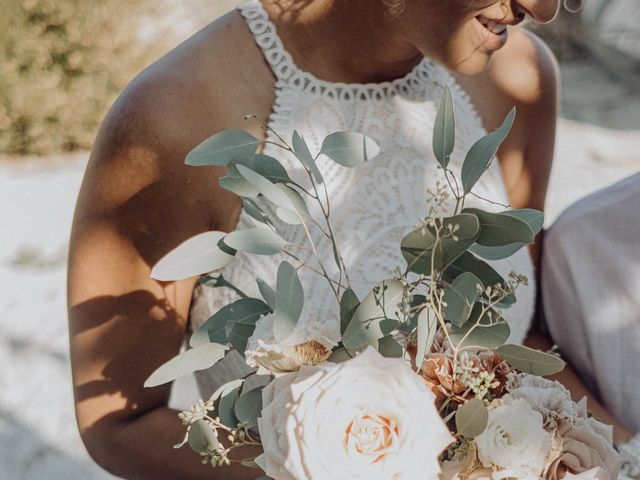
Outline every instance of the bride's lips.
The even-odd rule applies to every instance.
[[[483,39],[483,44],[487,50],[496,51],[503,47],[506,44],[508,37],[507,25],[480,15],[475,17],[474,21]]]

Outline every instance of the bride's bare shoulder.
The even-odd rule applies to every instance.
[[[508,111],[515,105],[517,108],[519,117],[544,116],[554,117],[556,113],[559,77],[557,61],[548,46],[532,32],[521,28],[511,29],[509,40],[503,49],[495,53],[487,70],[477,77],[459,79],[460,83],[467,89],[474,101],[487,129],[492,130],[499,125]]]
[[[141,183],[167,179],[171,184],[173,194],[180,194],[180,185],[191,185],[184,188],[191,197],[203,191],[211,196],[211,185],[217,185],[216,177],[223,173],[221,169],[185,167],[184,160],[188,152],[209,136],[226,129],[247,129],[258,135],[262,134],[259,127],[244,120],[246,114],[251,112],[266,118],[272,109],[274,79],[239,12],[234,11],[215,21],[155,62],[133,79],[116,101],[105,118],[97,138],[88,171],[88,177],[98,182],[111,182],[113,178],[127,178],[131,175]],[[131,182],[123,182],[108,189],[124,197],[135,195],[136,186]],[[104,174],[116,171],[118,176]]]
[[[110,112],[108,122],[126,126],[141,134],[152,133],[147,130],[157,130],[164,134],[172,127],[182,126],[169,137],[179,134],[198,136],[199,130],[207,131],[237,127],[241,124],[243,115],[257,108],[270,108],[273,81],[272,76],[241,15],[236,11],[232,11],[209,25],[155,62],[138,75],[125,89]]]

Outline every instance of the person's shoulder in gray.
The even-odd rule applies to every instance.
[[[542,274],[542,290],[546,322],[552,337],[566,358],[611,414],[632,431],[640,431],[640,382],[638,378],[640,370],[640,172],[611,186],[586,197],[568,208],[545,234]]]

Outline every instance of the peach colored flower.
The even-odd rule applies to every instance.
[[[562,441],[562,445],[558,456],[548,468],[545,476],[545,480],[556,480],[574,478],[580,478],[602,480],[616,480],[622,463],[622,458],[613,447],[611,427],[603,424],[593,418],[587,418],[579,417],[574,425],[567,424],[560,427],[558,434]]]

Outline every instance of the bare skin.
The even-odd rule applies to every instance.
[[[200,465],[195,454],[188,449],[171,449],[184,433],[175,412],[167,408],[169,386],[146,389],[141,386],[152,371],[178,353],[186,327],[191,297],[196,279],[162,284],[149,278],[150,269],[164,254],[193,235],[210,230],[233,231],[241,208],[240,200],[217,186],[224,169],[185,167],[184,156],[207,137],[225,129],[242,129],[263,137],[259,124],[242,119],[249,111],[267,119],[273,106],[275,80],[239,13],[233,12],[216,21],[145,71],[125,91],[106,117],[92,153],[78,202],[70,246],[68,289],[71,349],[78,426],[88,451],[104,469],[127,479],[254,479],[257,472],[241,467],[218,469]],[[299,66],[329,81],[379,81],[404,75],[422,55],[428,55],[454,70],[473,98],[487,129],[493,129],[515,103],[519,113],[513,132],[499,153],[512,206],[543,209],[555,134],[557,75],[555,62],[545,46],[533,36],[512,28],[510,41],[499,51],[468,54],[466,29],[475,28],[470,12],[456,31],[460,42],[430,51],[433,42],[414,35],[426,21],[425,31],[438,35],[438,22],[447,21],[452,9],[434,6],[442,0],[407,0],[406,17],[388,19],[382,5],[347,28],[336,28],[362,0],[336,3],[346,10],[335,12],[328,0],[305,0],[306,8],[294,10],[287,2],[273,1],[265,3],[286,45]],[[479,0],[478,11],[493,15],[498,7],[505,9],[505,23],[517,23],[514,9],[524,9],[536,19],[548,21],[556,0],[523,0],[506,4],[492,0]],[[577,381],[569,374],[561,379],[570,387]],[[376,31],[387,37],[372,35],[370,24],[381,25]],[[251,457],[256,451],[240,451],[240,457]],[[345,56],[344,41],[354,49]],[[417,19],[421,10],[431,14]],[[620,425],[621,439],[628,434]],[[309,51],[309,45],[323,46]]]

